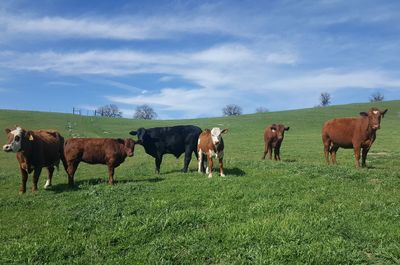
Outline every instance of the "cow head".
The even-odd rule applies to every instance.
[[[136,142],[132,139],[128,138],[124,140],[124,145],[127,156],[132,157],[134,154],[134,150]]]
[[[271,127],[271,131],[276,134],[278,140],[280,140],[284,138],[284,132],[289,130],[291,128],[289,127],[285,127],[284,125],[280,124],[273,124]]]
[[[8,144],[4,145],[3,147],[3,151],[8,152],[17,152],[21,151],[22,147],[22,142],[26,139],[30,141],[34,140],[33,139],[33,133],[30,131],[26,132],[25,130],[20,127],[17,126],[16,128],[12,129],[5,129],[8,139]]]
[[[370,127],[374,130],[380,129],[380,126],[381,120],[384,116],[388,109],[382,111],[377,108],[370,108],[368,112],[369,113],[364,112],[360,112],[360,115],[368,118],[369,126]]]
[[[146,133],[146,129],[144,128],[140,128],[136,131],[132,131],[128,133],[135,136],[136,134],[138,138],[138,140],[134,143],[142,145],[143,144]]]
[[[213,144],[216,146],[221,142],[221,134],[223,134],[227,132],[228,130],[229,129],[225,129],[221,130],[220,128],[216,127],[211,130],[211,135]]]

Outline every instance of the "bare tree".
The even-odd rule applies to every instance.
[[[324,107],[325,106],[326,106],[330,105],[331,101],[331,95],[329,93],[325,92],[324,92],[320,94],[320,105]]]
[[[142,105],[141,105],[136,108],[136,111],[133,117],[135,119],[140,119],[151,120],[156,118],[157,116],[157,114],[152,107],[146,104]]]
[[[373,93],[370,97],[370,102],[380,102],[384,100],[384,95],[378,91],[378,92]]]
[[[269,109],[265,107],[260,106],[262,107],[257,107],[256,109],[256,113],[262,113],[269,112]]]
[[[225,116],[238,116],[242,114],[242,110],[241,107],[235,104],[229,104],[222,109],[224,117]]]
[[[113,104],[109,104],[98,108],[95,112],[96,117],[97,116],[101,116],[118,118],[122,117],[122,112],[120,111],[119,110],[118,106],[117,106]]]

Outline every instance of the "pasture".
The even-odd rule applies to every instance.
[[[53,179],[53,187],[49,190],[43,190],[47,172],[43,171],[39,181],[40,185],[37,193],[31,193],[32,179],[30,175],[26,195],[19,195],[20,174],[15,154],[0,152],[0,264],[262,264],[400,264],[400,101],[389,101],[372,105],[388,110],[367,159],[368,168],[355,169],[352,150],[338,149],[338,166],[326,166],[323,156],[321,130],[323,122],[334,117],[358,116],[359,111],[367,111],[371,104],[358,104],[207,119],[162,121],[146,121],[78,116],[64,114],[0,110],[0,129],[12,127],[16,124],[28,129],[57,129],[66,139],[73,136],[130,138],[129,131],[141,127],[148,127],[192,124],[204,128],[220,127],[230,129],[224,137],[225,145],[225,179],[215,174],[211,180],[197,172],[197,162],[193,156],[188,174],[182,173],[183,157],[177,160],[171,155],[164,156],[160,176],[154,172],[154,159],[146,154],[141,146],[136,146],[134,157],[128,158],[115,172],[116,185],[107,185],[107,166],[80,164],[75,177],[77,186],[73,189],[68,188],[66,174],[61,164]],[[290,126],[281,148],[281,162],[261,160],[263,152],[263,131],[266,125],[277,122]],[[5,144],[6,138],[2,131],[1,144]]]

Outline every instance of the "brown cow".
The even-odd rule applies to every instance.
[[[380,127],[381,118],[383,118],[388,109],[381,111],[376,108],[370,108],[368,112],[360,112],[361,117],[355,118],[338,118],[327,121],[324,125],[322,131],[322,139],[324,146],[324,153],[326,162],[329,164],[329,152],[331,155],[332,163],[336,165],[336,153],[339,147],[346,148],[354,148],[355,161],[356,167],[360,167],[360,152],[362,147],[362,166],[365,167],[367,154],[376,137],[376,132]]]
[[[274,148],[274,159],[277,160],[281,160],[280,157],[280,150],[281,144],[284,138],[284,132],[289,130],[290,127],[285,127],[284,125],[280,124],[273,124],[265,128],[264,135],[264,140],[265,144],[264,153],[262,159],[266,159],[265,158],[268,152],[269,154],[269,159],[272,159],[272,148]]]
[[[124,161],[127,156],[132,157],[134,154],[135,141],[131,139],[127,139],[97,138],[73,138],[65,140],[64,152],[67,165],[68,182],[70,186],[74,186],[74,175],[80,162],[82,161],[91,164],[104,164],[108,166],[109,176],[109,183],[111,186],[114,182],[114,169],[124,162]]]
[[[220,128],[213,128],[212,130],[206,129],[199,135],[197,151],[199,156],[198,167],[198,173],[204,173],[204,172],[208,173],[208,177],[210,178],[212,177],[213,161],[213,157],[219,158],[220,172],[220,176],[225,177],[223,170],[224,143],[221,134],[226,133],[228,129],[221,130]],[[206,171],[204,167],[205,160],[203,160],[203,155],[207,155],[208,165]]]
[[[2,147],[5,152],[16,152],[16,156],[19,163],[22,178],[22,182],[20,188],[20,193],[26,193],[26,184],[29,174],[34,170],[32,192],[37,191],[37,185],[40,174],[43,167],[48,168],[48,178],[44,187],[45,188],[50,187],[54,170],[54,166],[58,167],[60,159],[63,160],[63,153],[64,139],[57,131],[51,130],[43,130],[27,131],[19,127],[12,129],[5,129],[8,139],[8,143]]]

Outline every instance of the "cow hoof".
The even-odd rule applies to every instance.
[[[212,178],[212,174],[210,174],[209,173],[208,178]]]
[[[27,192],[24,190],[20,190],[19,193],[21,195],[25,194]]]
[[[225,174],[221,173],[223,174],[220,174],[221,177],[225,177]]]

